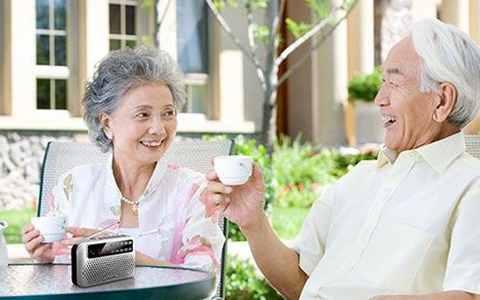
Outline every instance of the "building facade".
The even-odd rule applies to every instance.
[[[383,135],[377,110],[371,105],[356,105],[355,110],[366,113],[365,117],[361,115],[354,119],[351,105],[347,101],[348,97],[347,86],[348,80],[357,74],[370,72],[383,61],[391,46],[407,33],[412,23],[423,18],[436,18],[459,27],[470,35],[476,42],[480,44],[480,1],[476,0],[359,0],[346,22],[338,26],[331,36],[312,54],[309,61],[287,83],[283,117],[287,134],[293,136],[300,134],[315,144],[329,145],[356,144],[370,142],[381,142]],[[288,5],[288,15],[297,18],[304,18],[311,13],[304,7],[296,5]],[[298,50],[289,60],[290,65],[306,54]],[[366,131],[363,136],[359,136],[360,131]],[[342,1],[330,0],[334,4]],[[356,130],[357,136],[352,138]]]
[[[196,136],[219,133],[254,135],[261,118],[260,105],[255,102],[260,94],[260,88],[252,75],[253,67],[245,62],[241,53],[208,15],[207,7],[203,1],[177,0],[170,1],[118,0],[0,0],[0,209],[22,207],[33,203],[38,193],[39,172],[44,150],[49,140],[55,139],[87,141],[86,128],[81,117],[81,100],[85,84],[95,71],[95,64],[111,50],[143,44],[155,46],[167,51],[176,59],[185,75],[187,86],[188,102],[179,115],[179,135]],[[234,12],[226,12],[233,21],[234,29],[240,30],[244,25]]]

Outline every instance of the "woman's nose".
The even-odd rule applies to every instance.
[[[153,118],[151,125],[149,129],[149,133],[152,134],[159,134],[161,135],[165,133],[166,131],[164,121],[160,118],[162,117],[155,117],[157,118]]]

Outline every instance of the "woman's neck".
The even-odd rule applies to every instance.
[[[114,153],[112,162],[113,174],[118,187],[123,196],[131,200],[138,200],[145,190],[154,170],[156,163],[142,164],[136,161],[129,159],[125,159],[120,157]]]

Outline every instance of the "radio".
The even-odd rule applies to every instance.
[[[83,241],[77,244],[74,244],[71,250],[72,283],[81,287],[87,287],[123,279],[133,278],[135,270],[135,250],[133,238],[126,235],[117,235],[115,236],[108,236],[92,238]]]

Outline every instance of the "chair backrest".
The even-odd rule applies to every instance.
[[[480,135],[465,135],[465,140],[466,152],[478,159],[480,159]]]
[[[37,208],[37,215],[42,216],[45,212],[45,208],[42,204],[47,194],[52,190],[60,176],[76,166],[102,162],[107,158],[108,154],[102,152],[94,144],[67,142],[57,142],[53,141],[48,143],[44,157],[41,173],[40,193]],[[173,143],[170,148],[165,157],[167,161],[199,172],[205,174],[211,167],[211,162],[215,156],[232,154],[233,146],[233,140],[210,141],[194,140],[180,140]],[[225,242],[222,251],[222,256],[219,280],[214,298],[224,298],[224,281],[226,248],[227,246]],[[227,240],[228,238],[228,229],[226,220],[222,219],[219,224]]]

